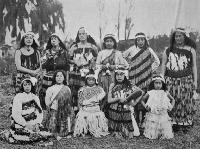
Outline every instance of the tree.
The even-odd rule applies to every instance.
[[[124,39],[127,40],[129,39],[131,31],[134,25],[133,21],[134,1],[135,0],[119,0],[119,4],[117,18],[117,26],[116,24],[118,39],[120,38],[120,32],[124,32]],[[122,30],[124,31],[121,31]]]
[[[39,40],[46,40],[49,35],[55,32],[55,27],[58,26],[64,33],[65,27],[64,15],[62,9],[63,8],[61,3],[56,0],[16,0],[18,1],[12,0],[1,0],[0,3],[0,42],[5,42],[5,38],[9,31],[10,37],[15,38],[18,40],[20,40],[23,33],[31,30],[39,35]]]
[[[107,21],[105,13],[105,0],[98,0],[96,1],[98,9],[99,23],[99,35],[100,43],[102,41],[103,33],[106,27],[107,23]]]

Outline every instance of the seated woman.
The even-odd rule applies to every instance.
[[[133,85],[132,86],[130,82],[127,78],[127,70],[119,69],[120,70],[115,70],[115,83],[111,84],[110,87],[108,95],[108,107],[106,111],[106,116],[108,119],[108,123],[109,131],[111,131],[115,137],[120,138],[124,137],[127,138],[133,138],[133,136],[139,136],[140,134],[138,126],[134,117],[134,107],[140,100],[142,96],[143,92],[141,89]]]
[[[99,105],[99,101],[102,100],[105,95],[103,88],[97,85],[96,84],[96,79],[94,73],[95,72],[91,70],[86,76],[86,85],[79,90],[78,94],[79,100],[78,99],[79,107],[79,111],[77,115],[76,120],[74,132],[74,136],[81,136],[79,135],[85,136],[88,132],[95,137],[99,137],[108,135],[109,134],[108,132],[107,119],[106,119],[104,114],[100,109]]]
[[[41,109],[39,98],[34,94],[33,93],[36,79],[32,77],[30,78],[26,78],[22,80],[21,87],[21,93],[19,93],[14,97],[12,109],[12,113],[11,117],[12,119],[10,129],[3,132],[0,137],[10,143],[15,143],[24,144],[36,142],[42,140],[47,140],[51,135],[51,133],[47,132],[45,128],[42,126],[43,114],[42,107]]]

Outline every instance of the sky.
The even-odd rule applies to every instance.
[[[200,10],[200,0],[134,0],[134,8],[131,14],[132,19],[133,17],[134,26],[131,32],[130,38],[134,38],[134,35],[138,32],[144,32],[146,35],[151,37],[155,35],[162,34],[170,34],[171,30],[177,26],[195,28],[195,30],[200,29],[200,16],[199,18]],[[83,26],[87,28],[87,32],[97,40],[99,39],[99,31],[98,33],[99,20],[97,0],[59,0],[63,5],[63,11],[65,16],[66,28],[66,32],[65,34],[69,37],[74,39],[76,35],[79,28]],[[105,15],[104,17],[107,22],[106,26],[102,34],[111,33],[117,34],[115,26],[117,23],[118,6],[120,1],[120,4],[122,13],[126,9],[122,6],[124,0],[101,0],[105,2]],[[121,33],[119,38],[123,39],[123,33]]]

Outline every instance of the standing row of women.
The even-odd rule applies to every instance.
[[[162,134],[166,138],[173,138],[170,119],[168,111],[172,119],[174,130],[182,128],[185,132],[188,127],[193,125],[193,118],[195,111],[194,107],[195,103],[193,96],[197,87],[197,79],[195,43],[191,39],[186,36],[184,29],[177,28],[172,35],[170,48],[166,49],[163,55],[161,76],[158,75],[152,79],[152,76],[160,64],[159,59],[149,45],[144,33],[140,33],[136,34],[135,45],[127,50],[123,54],[117,50],[117,42],[113,34],[108,34],[104,37],[103,50],[98,53],[95,41],[91,36],[87,35],[85,28],[80,28],[78,32],[76,40],[68,51],[66,49],[64,45],[57,35],[53,34],[48,41],[45,57],[45,62],[40,63],[40,54],[37,50],[37,46],[35,42],[33,33],[29,32],[22,39],[21,45],[20,49],[16,51],[15,59],[18,72],[16,82],[16,86],[23,85],[20,81],[25,77],[34,76],[38,79],[36,93],[39,94],[40,102],[43,109],[47,108],[49,114],[45,125],[49,127],[52,132],[58,132],[65,136],[65,132],[69,133],[69,125],[72,125],[73,111],[78,112],[74,129],[74,135],[87,134],[87,128],[91,128],[89,132],[97,137],[108,134],[108,128],[116,136],[123,136],[131,138],[140,134],[138,127],[144,127],[144,135],[149,138],[157,138]],[[46,70],[41,81],[40,72],[42,68]],[[140,97],[133,93],[136,91],[141,91]],[[70,86],[62,92],[62,91],[65,84]],[[43,90],[40,89],[41,82],[43,80]],[[86,122],[85,117],[90,116]],[[54,74],[55,70],[60,70]],[[94,71],[91,75],[90,70]],[[175,106],[172,108],[175,100]],[[95,86],[98,82],[99,86]],[[16,92],[20,91],[16,88]],[[144,116],[147,111],[146,118]],[[150,90],[156,90],[151,92]],[[134,114],[136,118],[135,122]]]

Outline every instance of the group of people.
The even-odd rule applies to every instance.
[[[117,42],[113,34],[106,34],[103,40],[103,48],[99,52],[95,40],[89,35],[83,26],[78,31],[77,36],[74,43],[67,49],[57,34],[52,34],[49,39],[42,60],[32,32],[28,32],[23,36],[20,44],[20,48],[16,50],[15,56],[15,60],[17,71],[15,82],[16,95],[13,101],[11,111],[11,118],[12,120],[10,129],[5,131],[0,135],[6,140],[11,143],[24,143],[47,139],[53,135],[64,137],[73,134],[74,137],[89,135],[96,137],[106,136],[110,134],[118,138],[132,138],[141,134],[150,139],[158,139],[156,138],[168,139],[173,138],[174,132],[179,131],[187,132],[193,124],[195,109],[195,99],[192,97],[196,94],[197,84],[196,49],[196,43],[186,35],[184,28],[177,28],[172,34],[169,48],[164,51],[162,60],[161,73],[157,70],[160,65],[160,61],[155,52],[151,49],[144,33],[137,33],[135,37],[135,44],[131,47],[122,53],[117,48]]]

